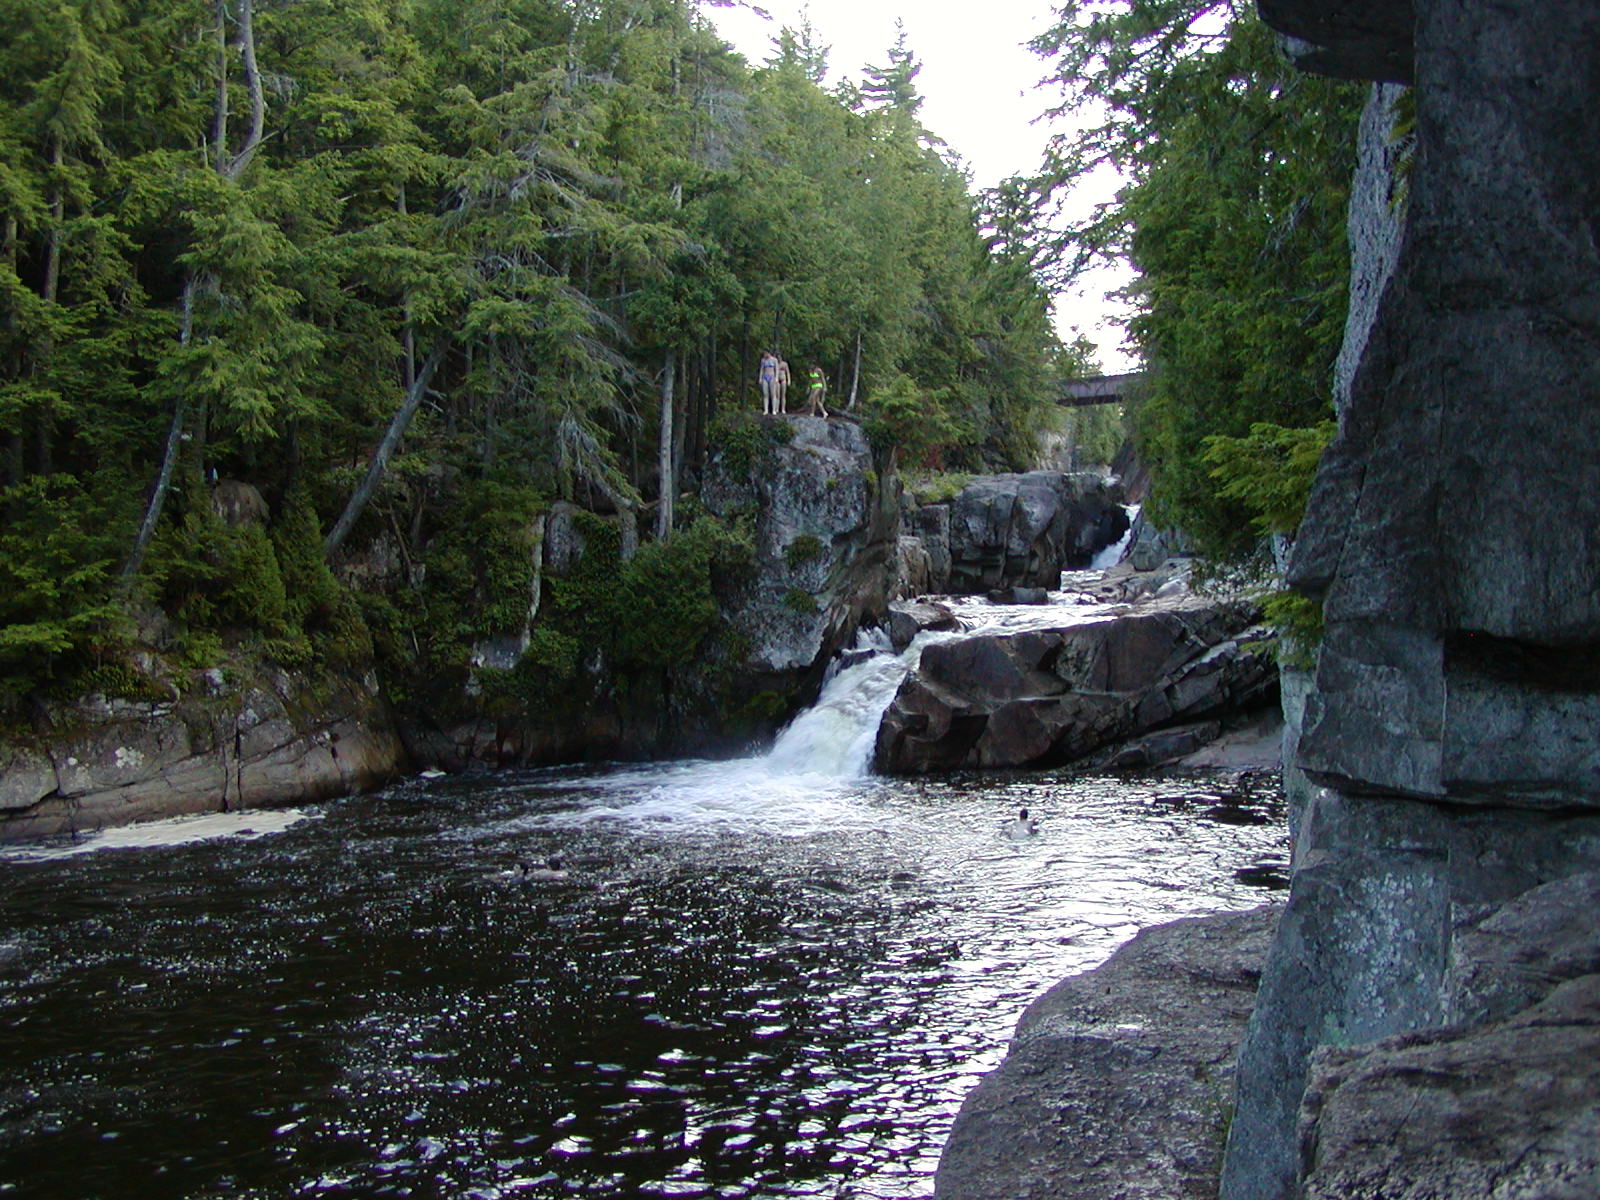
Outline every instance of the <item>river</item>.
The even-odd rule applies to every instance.
[[[767,757],[730,762],[505,772],[425,780],[308,809],[170,821],[75,844],[8,850],[0,875],[0,1195],[81,1200],[91,1197],[928,1197],[941,1144],[964,1095],[998,1060],[1024,1006],[1060,977],[1097,964],[1140,926],[1190,914],[1257,905],[1282,878],[1282,800],[1269,780],[1215,776],[1079,777],[1059,771],[892,781],[858,774],[861,693],[886,656],[863,665]],[[1009,837],[1008,824],[1026,806],[1040,821],[1037,835]]]

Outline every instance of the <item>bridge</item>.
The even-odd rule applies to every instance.
[[[1146,378],[1146,372],[1134,372],[1122,374],[1091,377],[1067,383],[1058,403],[1064,406],[1081,407],[1123,403],[1139,394]]]

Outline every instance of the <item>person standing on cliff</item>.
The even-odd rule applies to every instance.
[[[758,384],[762,399],[762,415],[775,415],[781,411],[777,406],[777,380],[779,360],[771,350],[762,353],[758,375]]]
[[[808,380],[807,413],[824,418],[828,416],[824,406],[824,400],[826,389],[826,378],[823,369],[818,365],[813,364],[808,371]]]
[[[781,414],[787,412],[787,390],[792,378],[789,363],[780,357],[777,362],[776,383],[777,394],[776,399],[776,412]]]

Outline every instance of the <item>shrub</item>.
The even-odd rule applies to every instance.
[[[811,562],[819,561],[825,555],[825,547],[819,538],[809,534],[803,534],[798,536],[785,547],[784,555],[785,561],[791,570]]]

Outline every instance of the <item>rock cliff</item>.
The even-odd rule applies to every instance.
[[[1352,223],[1356,286],[1340,373],[1340,433],[1321,467],[1290,569],[1293,584],[1323,598],[1327,630],[1306,704],[1297,762],[1320,787],[1299,819],[1291,895],[1265,973],[1245,1050],[1221,1191],[1225,1200],[1364,1195],[1597,1195],[1600,1086],[1593,1071],[1595,907],[1570,902],[1540,921],[1526,916],[1600,863],[1600,389],[1600,260],[1594,199],[1600,175],[1600,9],[1586,0],[1529,5],[1424,0],[1403,4],[1262,0],[1262,15],[1295,40],[1290,48],[1308,68],[1415,85],[1416,140],[1402,196],[1396,183],[1384,88],[1369,109]],[[1485,965],[1486,938],[1510,944],[1512,962],[1569,965],[1511,970]],[[1533,496],[1561,497],[1559,522],[1533,507]],[[1469,982],[1506,975],[1490,992]]]
[[[902,547],[904,590],[910,593],[980,594],[1004,588],[1058,588],[1062,570],[1085,567],[1097,551],[1116,542],[1129,527],[1120,487],[1099,474],[1039,471],[972,478],[949,503],[910,508],[904,521],[910,544]]]
[[[894,584],[900,495],[891,463],[879,464],[859,425],[843,420],[789,416],[748,419],[711,460],[698,499],[706,512],[749,530],[753,552],[715,597],[719,635],[693,661],[656,675],[628,674],[588,647],[582,679],[565,705],[524,706],[491,715],[468,699],[448,718],[437,712],[405,712],[403,731],[417,761],[456,769],[468,763],[547,763],[731,753],[771,735],[786,716],[814,698],[829,659],[852,640],[862,620],[882,618]],[[592,549],[583,537],[584,513],[559,503],[540,522],[532,611],[538,611],[539,580],[552,590],[576,572]],[[480,646],[482,665],[516,670],[529,644],[529,628]]]

